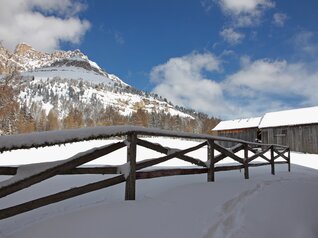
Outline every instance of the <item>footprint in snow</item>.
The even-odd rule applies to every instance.
[[[265,186],[268,186],[274,183],[283,181],[280,179],[277,181],[267,181],[257,184],[254,188],[247,190],[243,191],[233,198],[225,202],[221,207],[219,212],[218,221],[212,226],[208,230],[202,238],[230,238],[235,237],[235,234],[240,230],[244,228],[242,227],[244,220],[244,208],[248,201],[258,193],[263,190]]]

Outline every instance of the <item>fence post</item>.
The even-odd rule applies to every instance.
[[[244,175],[245,179],[249,179],[249,172],[248,157],[248,144],[244,144]]]
[[[290,152],[290,148],[288,148],[288,172],[292,171],[291,170],[291,163]]]
[[[136,178],[136,151],[137,135],[134,133],[129,133],[127,136],[127,142],[128,140],[127,149],[127,160],[130,164],[130,169],[129,174],[126,180],[125,195],[125,200],[135,200],[135,196]]]
[[[272,145],[270,150],[271,160],[270,158],[271,168],[271,174],[274,175],[275,175],[275,169],[274,154],[274,146]]]
[[[208,182],[214,182],[215,180],[215,173],[214,156],[214,140],[210,140],[210,139],[206,142],[208,142],[208,159],[209,163],[208,168],[208,173],[207,178]]]

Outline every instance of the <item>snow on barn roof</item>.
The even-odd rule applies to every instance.
[[[224,130],[241,129],[246,128],[251,128],[258,127],[262,117],[256,117],[254,118],[239,119],[233,120],[222,121],[213,129],[211,130],[215,131]]]
[[[259,128],[275,127],[282,126],[300,125],[307,124],[311,124],[318,123],[318,106],[314,106],[316,107],[312,107],[297,109],[289,110],[274,112],[266,113],[261,121],[259,125]]]

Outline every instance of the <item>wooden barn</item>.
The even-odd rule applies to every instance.
[[[259,128],[261,131],[262,143],[268,143],[285,145],[289,146],[292,151],[304,152],[311,153],[318,153],[318,107],[311,107],[305,108],[267,113],[266,113],[259,124]]]
[[[247,141],[254,141],[257,139],[261,139],[260,136],[259,129],[258,127],[261,120],[261,117],[256,117],[254,118],[240,119],[234,120],[222,121],[214,128],[212,130],[216,135],[220,136],[233,138],[246,140]],[[220,142],[223,146],[230,147],[234,145],[230,142]]]

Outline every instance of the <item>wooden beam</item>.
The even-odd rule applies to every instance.
[[[256,152],[255,150],[251,149],[248,150],[252,152],[255,154],[259,153],[258,154],[258,156],[262,158],[266,161],[270,163],[270,159],[269,159],[263,154],[261,153],[264,151]],[[269,149],[269,147],[264,150],[267,150],[266,153]]]
[[[244,169],[244,165],[230,165],[228,166],[219,166],[215,167],[215,172],[228,171],[236,170],[240,170]]]
[[[65,160],[65,162],[57,165],[48,169],[44,171],[40,171],[40,172],[22,180],[19,180],[14,183],[4,186],[0,188],[0,198],[8,195],[42,181],[52,177],[58,174],[76,167],[103,156],[121,148],[125,146],[125,142],[119,142],[106,146],[100,147],[92,151],[80,153],[79,156],[75,156],[73,160]]]
[[[172,176],[183,175],[198,174],[207,173],[208,169],[209,168],[192,168],[190,169],[164,169],[160,170],[148,171],[143,172],[139,171],[136,174],[136,178],[139,179],[148,179],[160,177]]]
[[[130,167],[129,171],[129,174],[126,180],[125,195],[125,200],[135,200],[136,194],[136,163],[137,143],[137,135],[134,133],[129,133],[127,136],[127,143],[128,141],[127,150],[127,164],[128,162]]]
[[[104,166],[102,167],[85,167],[75,168],[65,171],[63,171],[57,175],[64,175],[83,174],[119,174],[117,173],[118,167],[116,166]],[[18,168],[19,167],[0,167],[0,175],[15,175]]]
[[[27,202],[14,206],[0,210],[0,220],[7,218],[41,207],[58,202],[74,197],[94,191],[98,190],[115,185],[121,183],[125,181],[125,177],[122,175],[120,175],[115,177],[100,181],[88,184],[83,186],[77,187],[67,190],[51,195],[37,199]]]
[[[243,163],[244,167],[244,177],[245,179],[249,179],[249,166],[248,151],[249,151],[248,148],[248,144],[244,144],[244,165]]]
[[[207,141],[196,146],[183,150],[179,150],[175,152],[171,153],[166,156],[161,157],[153,159],[145,160],[137,163],[136,168],[136,170],[139,170],[148,167],[156,165],[169,160],[178,156],[183,155],[190,152],[197,150],[207,145]]]
[[[215,143],[214,144],[214,148],[221,153],[225,155],[242,164],[244,164],[244,163],[243,159],[237,156],[231,151]]]
[[[239,144],[229,149],[227,149],[233,153],[236,153],[243,149],[244,148],[243,144]],[[215,157],[214,162],[215,160],[215,164],[220,161],[227,157],[227,155],[220,153],[222,154],[220,154],[216,156]]]
[[[291,170],[291,161],[290,152],[290,148],[288,148],[288,162],[287,160],[288,164],[288,172],[292,171]]]
[[[248,158],[248,162],[250,162],[258,158],[259,157],[261,157],[267,161],[270,162],[270,160],[263,155],[268,152],[271,148],[272,147],[269,147],[267,148],[266,149],[261,151],[261,152],[256,153],[252,156]]]
[[[101,175],[108,174],[118,174],[118,167],[116,166],[105,166],[103,167],[85,167],[75,168],[59,173],[59,175],[65,175],[82,174],[103,174]]]
[[[286,161],[279,161],[275,162],[275,164],[288,164],[288,162]]]
[[[146,148],[162,153],[167,155],[172,148],[166,147],[161,146],[163,145],[155,144],[145,140],[137,139],[137,144]],[[180,155],[175,157],[185,161],[196,165],[202,167],[206,167],[206,164],[202,161],[189,156],[184,155]],[[177,149],[172,149],[175,150]]]
[[[274,148],[274,152],[278,154],[275,156],[274,155],[274,159],[276,159],[280,157],[281,157],[287,161],[288,161],[288,157],[284,155],[287,151],[288,153],[288,148],[285,149],[281,152],[277,150]]]
[[[214,151],[214,140],[209,140],[207,141],[208,147],[208,151],[207,149],[208,157],[208,161],[209,163],[207,177],[208,182],[214,182],[215,180],[215,167],[214,156],[215,158]]]
[[[244,169],[244,165],[232,165],[228,166],[221,166],[215,167],[215,172],[225,171],[238,170]],[[249,167],[257,167],[270,165],[270,163],[251,163],[250,162]],[[285,163],[287,162],[282,162]]]
[[[257,167],[270,165],[270,163],[266,162],[262,163],[251,163],[250,162],[249,167]]]
[[[188,168],[180,169],[161,169],[149,171],[140,171],[136,172],[136,179],[148,179],[161,177],[172,176],[184,175],[199,174],[207,173],[208,172],[208,168],[194,168],[186,169]],[[244,169],[244,165],[231,165],[229,166],[218,166],[214,168],[216,173],[217,172],[230,171],[235,170],[239,170]],[[254,164],[249,164],[249,167],[257,167],[270,165],[270,163],[252,163]],[[284,164],[288,162],[275,162]]]
[[[17,171],[18,167],[5,166],[1,166],[3,167],[0,167],[0,175],[15,175]]]
[[[270,150],[271,158],[270,162],[271,166],[271,174],[274,175],[275,175],[275,168],[274,153],[274,148],[272,145]]]

